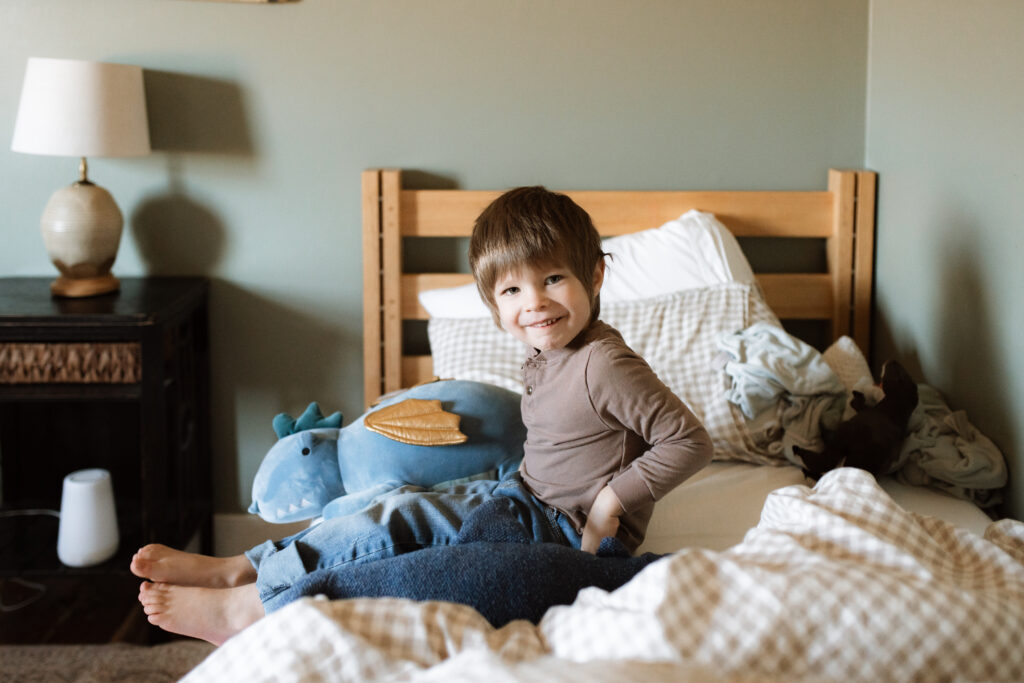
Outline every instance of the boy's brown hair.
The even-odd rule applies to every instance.
[[[591,294],[591,323],[598,318],[600,306],[599,297],[593,293],[592,286],[595,269],[605,255],[602,251],[600,237],[588,213],[566,195],[550,191],[541,186],[519,187],[504,193],[489,205],[476,220],[470,241],[469,260],[479,293],[500,326],[494,292],[495,283],[501,277],[527,263],[566,266]]]

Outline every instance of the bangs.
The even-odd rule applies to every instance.
[[[553,230],[549,222],[540,217],[524,221],[521,216],[513,220],[506,216],[506,220],[495,220],[488,225],[486,239],[477,241],[482,248],[474,256],[474,270],[481,293],[485,295],[485,301],[493,298],[493,289],[498,279],[508,273],[518,271],[525,264],[560,266],[568,267],[575,272],[574,264],[570,262],[568,246],[557,229]]]

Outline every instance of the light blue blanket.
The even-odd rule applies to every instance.
[[[847,400],[846,388],[816,349],[788,334],[780,327],[767,323],[757,323],[739,332],[720,336],[717,346],[730,357],[724,369],[731,381],[727,394],[728,400],[738,406],[747,420],[747,427],[757,447],[774,456],[782,456],[793,463],[803,467],[802,461],[792,453],[794,445],[814,451],[824,450],[822,430],[833,431],[840,422]]]

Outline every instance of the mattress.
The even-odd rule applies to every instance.
[[[748,530],[758,524],[766,496],[772,491],[785,486],[812,486],[813,482],[805,477],[800,469],[790,465],[773,467],[737,462],[715,461],[671,492],[656,505],[645,540],[637,552],[667,553],[691,547],[713,550],[724,550],[740,542]],[[902,484],[891,477],[883,477],[879,482],[884,491],[899,504],[911,512],[938,518],[980,535],[992,520],[976,505],[936,490]]]

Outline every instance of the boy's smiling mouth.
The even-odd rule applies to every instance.
[[[532,323],[526,326],[530,328],[545,328],[553,325],[557,323],[562,320],[564,316],[560,316],[555,318],[549,318],[536,323]]]

